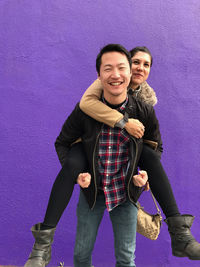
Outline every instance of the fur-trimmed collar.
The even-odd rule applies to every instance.
[[[133,96],[134,94],[137,98],[146,103],[153,106],[158,102],[155,91],[154,90],[154,89],[149,86],[147,82],[143,82],[139,87],[138,89],[134,90],[132,88]]]

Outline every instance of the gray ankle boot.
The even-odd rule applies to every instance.
[[[32,233],[35,239],[35,241],[31,254],[30,254],[28,259],[24,266],[25,267],[45,267],[49,262],[51,258],[51,245],[53,241],[54,233],[56,229],[57,228],[54,228],[46,230],[41,230],[41,223],[38,223],[31,228]]]
[[[192,260],[200,260],[200,245],[191,234],[190,228],[192,225],[194,218],[194,216],[186,214],[186,215],[177,216],[173,217],[169,217],[164,221],[166,222],[168,226],[168,230],[170,234],[171,238],[172,253],[174,256],[181,257],[187,257]]]

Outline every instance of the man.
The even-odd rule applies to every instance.
[[[142,140],[130,136],[126,131],[119,128],[113,128],[98,122],[84,114],[77,105],[64,124],[61,132],[56,141],[56,148],[60,161],[64,161],[71,144],[81,136],[89,164],[91,176],[91,181],[89,187],[83,186],[86,178],[85,176],[79,177],[83,182],[81,191],[77,211],[78,222],[74,255],[74,267],[91,267],[91,256],[97,234],[98,228],[106,208],[109,212],[113,227],[115,243],[116,267],[135,267],[134,260],[135,243],[137,219],[137,210],[136,203],[142,191],[142,186],[146,184],[147,180],[147,176],[145,172],[141,172],[137,175],[137,167],[142,147]],[[141,121],[145,128],[144,138],[157,142],[161,151],[161,141],[158,122],[152,107],[148,106],[132,97],[127,95],[127,86],[129,85],[131,74],[131,58],[129,53],[123,46],[112,44],[104,47],[100,52],[96,60],[96,66],[99,78],[103,86],[103,92],[102,101],[111,107],[116,108],[125,115],[125,117],[135,118]]]

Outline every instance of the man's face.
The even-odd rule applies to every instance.
[[[124,54],[117,52],[108,52],[102,55],[101,62],[99,78],[101,81],[103,87],[105,99],[111,103],[112,103],[111,99],[116,99],[116,96],[118,99],[122,98],[122,102],[125,98],[127,93],[127,88],[129,84],[131,76],[131,72],[129,63],[127,58]]]

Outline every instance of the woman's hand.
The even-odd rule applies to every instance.
[[[133,178],[133,182],[135,186],[141,187],[145,187],[145,191],[148,191],[149,189],[148,176],[146,171],[141,170],[138,175],[134,175]]]
[[[139,120],[135,119],[128,119],[128,121],[125,125],[124,127],[129,134],[137,138],[142,138],[142,137],[144,134],[145,127],[144,126]]]
[[[77,182],[82,188],[88,188],[89,184],[90,186],[91,179],[91,175],[88,173],[81,173],[78,175]]]

